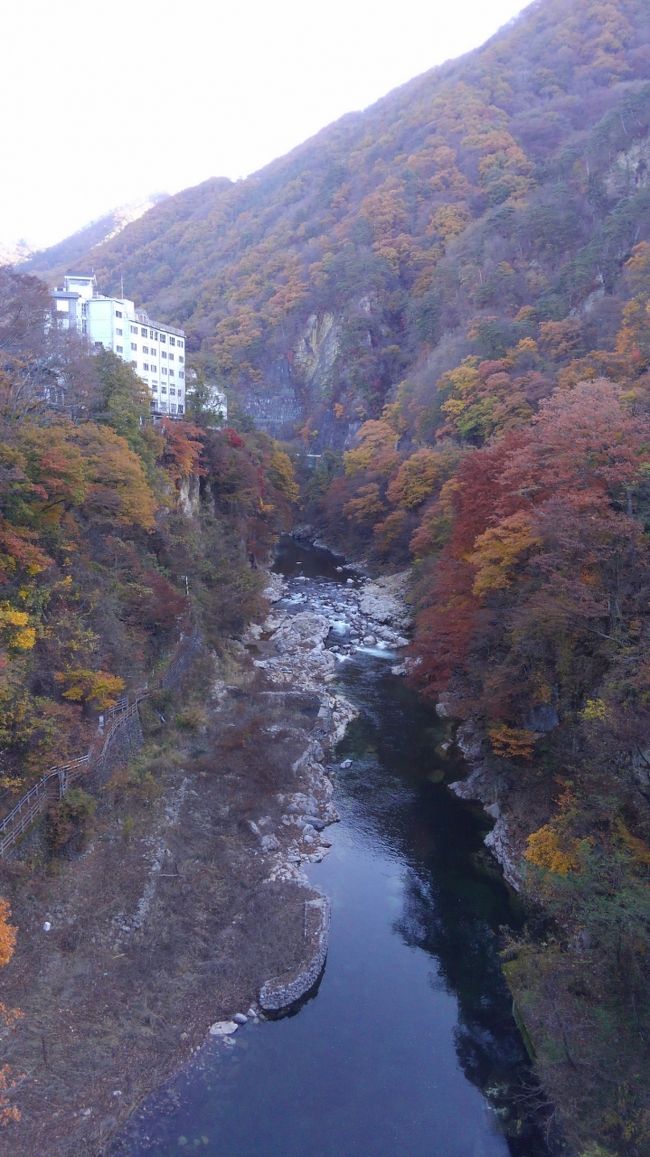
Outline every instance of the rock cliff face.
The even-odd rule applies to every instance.
[[[327,311],[321,314],[311,314],[296,345],[294,353],[294,364],[307,388],[321,391],[332,383],[332,371],[340,350],[341,334],[341,325],[335,318],[334,314]]]
[[[316,447],[341,444],[347,435],[346,427],[331,421],[331,399],[336,390],[340,370],[339,361],[342,347],[343,319],[328,310],[321,313],[309,314],[299,329],[286,354],[273,358],[267,367],[265,375],[265,392],[261,393],[258,389],[245,389],[243,396],[243,407],[259,427],[272,436],[280,438],[294,436],[297,427],[311,419],[313,428],[318,428]]]
[[[629,148],[619,152],[613,164],[605,176],[604,183],[608,195],[613,197],[628,195],[638,189],[646,188],[650,183],[650,141],[645,140],[634,144]]]
[[[514,811],[499,801],[499,791],[493,775],[480,756],[480,747],[474,737],[470,737],[467,728],[460,728],[456,741],[472,769],[465,779],[452,782],[449,787],[458,797],[467,800],[476,800],[482,803],[485,811],[494,821],[494,826],[485,838],[485,845],[490,849],[501,866],[505,879],[516,890],[520,890],[522,883],[521,865],[525,844],[525,833],[517,834]]]
[[[303,409],[292,383],[286,381],[286,367],[281,367],[281,373],[275,377],[271,367],[267,381],[268,392],[264,394],[247,392],[243,395],[242,402],[244,410],[253,420],[258,428],[273,437],[282,439],[292,434],[303,416]]]

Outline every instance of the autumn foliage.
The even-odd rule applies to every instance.
[[[297,494],[290,457],[279,445],[261,435],[201,429],[187,421],[151,422],[147,392],[130,367],[105,350],[95,357],[75,347],[74,371],[57,334],[42,328],[42,295],[25,279],[0,270],[0,337],[23,368],[7,357],[3,362],[6,390],[4,411],[0,410],[0,784],[14,793],[50,765],[69,760],[87,748],[98,714],[112,708],[121,694],[145,683],[152,667],[192,616],[213,639],[243,623],[258,607],[260,579],[250,568],[250,553],[265,555],[277,530],[286,525]],[[55,368],[64,403],[52,405],[39,374],[44,363]],[[40,324],[22,324],[32,308],[25,292],[34,294],[33,311]],[[196,501],[190,514],[181,504],[190,487]]]
[[[11,1102],[10,1098],[16,1087],[16,1082],[8,1065],[0,1065],[0,1128],[20,1120],[20,1110]],[[17,928],[10,923],[11,912],[8,902],[0,897],[0,967],[6,966],[13,957],[16,942]],[[9,1009],[0,1002],[0,1018],[8,1028],[12,1026],[21,1015],[19,1010]]]
[[[4,967],[11,959],[13,955],[15,947],[17,931],[15,927],[10,923],[10,908],[8,902],[4,899],[0,898],[0,967]]]

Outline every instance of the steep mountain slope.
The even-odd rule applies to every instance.
[[[594,327],[612,330],[609,301],[632,245],[649,235],[648,128],[650,121],[650,10],[644,0],[539,0],[481,50],[417,78],[361,114],[351,114],[244,182],[212,181],[167,200],[105,244],[84,255],[106,291],[118,291],[122,275],[130,296],[187,328],[193,353],[215,370],[226,385],[252,397],[281,397],[275,417],[311,418],[319,442],[342,441],[354,420],[377,413],[393,386],[437,348],[435,371],[450,369],[467,353],[493,357],[509,344],[515,327],[534,338],[539,325],[591,306]],[[522,308],[536,311],[525,328],[518,318]]]
[[[414,669],[426,695],[462,723],[459,736],[476,769],[468,789],[484,799],[496,821],[492,843],[536,907],[538,922],[510,952],[509,979],[537,1051],[538,1070],[574,1153],[584,1157],[641,1157],[650,1151],[650,1105],[645,1081],[650,1034],[648,873],[650,869],[650,484],[650,6],[646,0],[539,0],[483,49],[416,79],[363,113],[348,116],[245,182],[211,181],[166,201],[86,256],[106,291],[124,289],[158,315],[186,326],[191,353],[274,430],[298,431],[306,445],[326,451],[310,480],[310,495],[327,537],[394,567],[414,562],[419,610],[414,641]]]

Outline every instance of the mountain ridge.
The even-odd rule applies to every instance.
[[[478,345],[467,335],[473,317],[488,316],[494,302],[473,292],[471,277],[492,284],[503,261],[512,266],[507,301],[500,299],[499,311],[531,304],[545,321],[565,316],[599,288],[598,260],[582,272],[583,283],[566,292],[568,258],[577,261],[589,239],[583,223],[605,227],[630,197],[629,190],[608,191],[604,176],[618,154],[647,139],[649,97],[644,85],[650,53],[650,13],[639,0],[614,5],[593,0],[538,0],[479,49],[415,77],[362,112],[350,113],[250,177],[234,183],[216,178],[167,199],[106,243],[87,251],[80,260],[93,265],[104,292],[118,293],[123,275],[127,292],[155,314],[184,326],[193,357],[245,400],[292,397],[299,425],[312,418],[322,445],[341,442],[360,419],[377,414],[399,382],[451,333],[459,347]],[[337,356],[307,378],[294,355],[326,314],[336,318]],[[609,279],[618,277],[638,229],[636,220],[610,260]],[[538,227],[546,214],[546,232],[523,255],[511,235]],[[547,286],[524,285],[536,263]],[[647,211],[641,206],[639,240],[647,235]],[[345,424],[331,416],[335,405],[344,406]],[[565,233],[561,249],[553,240],[561,228]],[[501,233],[499,261],[494,231]]]
[[[169,194],[157,193],[133,200],[119,206],[82,226],[72,234],[53,245],[37,249],[28,246],[23,254],[19,252],[6,264],[12,264],[22,272],[36,274],[47,280],[55,280],[77,263],[90,248],[110,241],[131,223],[146,213],[154,206],[167,198]]]

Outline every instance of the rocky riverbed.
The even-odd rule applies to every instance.
[[[335,672],[356,649],[369,648],[397,661],[406,619],[394,591],[349,572],[334,590],[323,584],[316,604],[306,610],[298,586],[288,600],[279,578],[271,581],[269,618],[215,664],[203,706],[165,730],[156,723],[142,758],[133,767],[117,772],[100,794],[96,818],[84,850],[51,866],[19,860],[5,866],[2,891],[10,899],[19,934],[15,958],[3,972],[4,1000],[24,1015],[3,1041],[3,1058],[18,1079],[13,1098],[23,1118],[4,1135],[15,1157],[53,1151],[65,1157],[109,1152],[115,1131],[146,1095],[202,1049],[207,1034],[213,1046],[226,1048],[241,1024],[292,1005],[316,983],[327,954],[328,901],[306,881],[305,867],[328,854],[327,827],[338,818],[332,803],[332,751],[356,710],[330,686]]]
[[[498,972],[494,932],[509,916],[508,894],[497,877],[481,867],[487,858],[480,850],[484,825],[445,789],[440,754],[445,731],[393,670],[400,657],[390,644],[402,628],[387,609],[369,603],[365,580],[330,556],[289,540],[282,542],[277,563],[289,577],[267,621],[251,632],[249,645],[256,672],[265,676],[267,702],[299,698],[319,705],[314,724],[304,799],[293,787],[290,806],[281,788],[276,794],[277,814],[265,806],[251,811],[251,852],[270,872],[271,862],[260,849],[275,835],[275,866],[302,900],[302,959],[285,954],[279,973],[267,971],[253,1007],[215,1023],[209,1041],[193,1063],[135,1114],[114,1153],[166,1153],[204,1147],[209,1153],[396,1153],[429,1154],[433,1136],[440,1151],[504,1157],[509,1147],[496,1125],[496,1114],[518,1133],[524,1126],[513,1116],[511,1090],[525,1061]],[[323,731],[334,724],[342,691],[359,709],[339,748],[329,748]],[[250,1029],[242,1018],[274,1015],[317,984],[297,1016]],[[524,1135],[510,1157],[531,1157],[539,1152]],[[308,880],[332,899],[331,944],[328,898],[308,895]],[[341,815],[335,827],[320,826],[333,817],[332,801]],[[333,780],[334,796],[322,783]],[[326,852],[323,864],[309,863]]]

